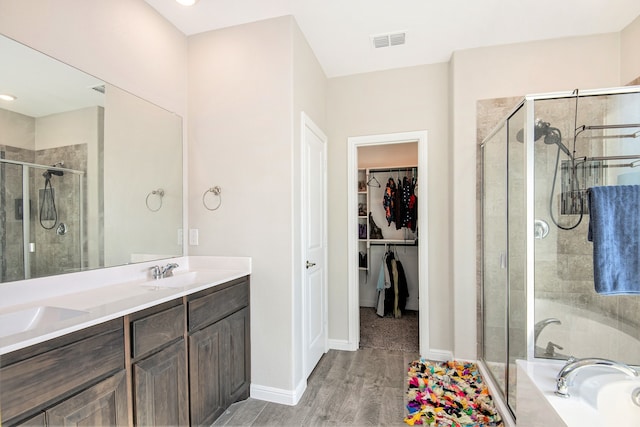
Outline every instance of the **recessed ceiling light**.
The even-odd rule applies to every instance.
[[[7,94],[0,94],[0,100],[9,101],[13,101],[17,99],[17,97],[13,95]]]
[[[176,2],[184,6],[191,6],[195,4],[199,0],[176,0]]]

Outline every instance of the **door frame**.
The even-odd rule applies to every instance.
[[[357,178],[358,170],[358,147],[418,142],[418,186],[422,189],[418,205],[418,219],[419,241],[418,247],[419,285],[419,316],[419,343],[420,355],[429,354],[429,315],[428,296],[429,292],[428,271],[428,232],[427,153],[427,130],[417,131],[352,137],[348,137],[348,175],[347,179],[348,217],[347,235],[348,245],[348,314],[349,328],[347,348],[353,351],[358,350],[360,343],[359,299],[359,266],[357,260],[358,249],[357,245],[358,219]]]
[[[327,151],[328,139],[324,133],[312,120],[308,115],[303,112],[301,114],[301,138],[300,155],[301,177],[302,184],[300,188],[301,230],[300,239],[301,247],[304,251],[306,247],[306,232],[305,226],[307,218],[305,215],[304,196],[305,171],[304,164],[306,145],[305,129],[308,129],[315,134],[322,143],[323,159],[323,187],[322,196],[324,208],[323,217],[323,226],[322,237],[324,248],[323,254],[324,260],[322,268],[322,273],[323,279],[322,284],[323,306],[321,309],[323,313],[324,343],[324,354],[329,350],[328,341],[328,224],[328,185],[327,176],[328,166]],[[308,354],[307,329],[309,325],[307,323],[307,297],[305,277],[306,267],[306,254],[300,255],[301,288],[302,305],[301,310],[303,326],[302,337],[302,369],[304,380],[307,378],[308,366]]]

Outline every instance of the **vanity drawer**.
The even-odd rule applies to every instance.
[[[183,336],[185,331],[184,305],[180,304],[171,308],[165,309],[135,320],[131,321],[132,343],[132,357],[136,358],[177,339]]]
[[[79,391],[87,385],[116,371],[124,369],[124,334],[122,318],[88,330],[97,333],[87,338],[84,330],[28,348],[27,352],[37,353],[38,347],[48,350],[4,366],[0,370],[0,406],[2,410],[2,422],[8,421],[14,418],[42,408],[51,403]],[[70,339],[83,335],[83,339],[68,343]],[[57,342],[64,344],[56,347]]]
[[[188,302],[188,316],[189,331],[197,330],[215,322],[249,305],[249,280],[245,277],[214,288],[213,291],[205,295],[199,294],[195,294]]]

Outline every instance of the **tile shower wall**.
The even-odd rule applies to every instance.
[[[56,229],[46,230],[39,224],[40,192],[44,187],[43,169],[32,168],[30,176],[31,211],[30,220],[30,242],[35,243],[36,250],[31,255],[31,277],[37,277],[79,270],[83,266],[80,261],[87,258],[81,253],[87,249],[81,246],[86,243],[80,234],[81,208],[86,211],[86,198],[80,203],[79,179],[77,175],[67,173],[61,177],[53,176],[51,180],[58,214],[58,222],[64,222],[69,230],[65,235],[56,234]],[[0,167],[0,197],[2,204],[0,211],[0,278],[2,282],[24,279],[23,256],[23,221],[17,210],[14,200],[22,200],[22,167],[17,165],[3,164]],[[8,146],[0,146],[0,156],[6,159],[46,165],[50,165],[64,160],[64,167],[77,170],[86,170],[87,148],[86,144],[75,145],[36,151]],[[83,180],[82,194],[86,194],[86,180]],[[87,224],[81,224],[85,229]]]
[[[50,180],[54,191],[58,223],[64,223],[67,228],[66,234],[58,234],[55,228],[48,230],[40,226],[37,214],[32,225],[37,248],[35,259],[35,269],[32,273],[34,277],[77,271],[86,266],[86,250],[80,230],[86,230],[87,226],[85,216],[81,216],[81,212],[86,212],[86,196],[81,200],[79,184],[80,176],[75,174],[67,173],[60,177],[54,175]],[[39,164],[51,165],[64,160],[64,168],[87,171],[87,144],[79,144],[35,151],[35,162]],[[42,202],[40,193],[44,188],[44,179],[41,175],[43,171],[37,170],[34,174],[32,181],[32,193],[38,197],[38,210]],[[82,194],[87,194],[86,180],[82,179]]]

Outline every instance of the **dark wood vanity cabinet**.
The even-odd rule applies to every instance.
[[[185,308],[180,299],[129,315],[129,320],[131,339],[131,364],[134,407],[134,423],[138,426],[189,426],[189,402],[185,339]]]
[[[209,425],[233,403],[249,397],[250,376],[249,284],[248,278],[244,278],[188,297],[189,331],[189,354],[191,423],[198,426]]]
[[[103,425],[128,426],[128,411],[122,319],[117,319],[1,356],[0,381],[0,405],[2,417],[0,424],[4,426],[21,425]]]
[[[91,426],[172,426],[209,425],[233,403],[249,397],[250,373],[249,279],[247,276],[197,293],[154,306],[144,310],[1,356],[0,363],[0,425],[4,427],[17,425],[28,426],[78,425]]]
[[[134,423],[141,426],[211,425],[233,402],[249,397],[250,374],[249,281],[248,276],[133,314],[129,316],[129,327],[131,338],[131,367],[133,375]]]

